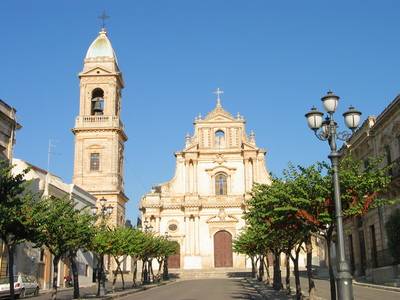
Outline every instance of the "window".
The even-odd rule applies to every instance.
[[[168,226],[169,231],[173,231],[172,232],[176,231],[178,227],[177,228],[177,224],[173,223]]]
[[[215,146],[220,147],[224,146],[225,140],[225,135],[224,131],[220,130],[217,130],[215,133]]]
[[[227,193],[227,175],[223,173],[218,173],[215,177],[215,191],[216,195],[226,195]]]
[[[40,262],[44,262],[45,256],[45,251],[42,247],[42,249],[40,249],[40,255],[39,260]]]
[[[90,156],[90,170],[93,171],[99,171],[100,167],[100,154],[98,153],[91,153]]]
[[[102,89],[98,88],[97,88],[92,91],[91,106],[91,115],[103,115],[104,107],[104,92]]]
[[[392,159],[390,145],[386,145],[385,147],[384,145],[384,153],[385,151],[387,165],[390,165],[392,163]],[[393,175],[392,170],[390,167],[389,171],[389,175],[391,176]]]
[[[373,267],[377,267],[378,266],[377,249],[376,236],[375,229],[374,225],[370,225],[370,229],[371,243],[371,253],[372,265]]]
[[[392,159],[391,155],[390,146],[388,145],[387,144],[384,148],[385,153],[387,161],[387,163],[388,165],[392,163]]]

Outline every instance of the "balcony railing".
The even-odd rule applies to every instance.
[[[76,119],[75,127],[78,128],[118,128],[123,129],[123,124],[120,120],[119,117],[115,116],[96,115],[94,116],[78,116]]]

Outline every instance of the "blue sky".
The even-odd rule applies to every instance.
[[[304,115],[313,104],[321,107],[320,98],[330,88],[341,97],[338,117],[342,123],[341,113],[351,104],[361,110],[364,116],[378,114],[399,93],[400,39],[398,20],[400,1],[338,1],[316,0],[291,1],[243,0],[169,0],[111,1],[91,0],[79,1],[1,0],[0,8],[0,98],[17,108],[19,121],[24,127],[18,134],[15,156],[46,168],[48,139],[57,140],[51,165],[51,170],[69,182],[72,176],[74,137],[70,130],[78,113],[79,95],[79,84],[77,76],[81,69],[85,53],[100,29],[99,16],[104,8],[110,16],[107,26],[126,84],[123,94],[123,119],[129,139],[126,145],[126,192],[130,200],[127,206],[127,217],[136,220],[139,199],[152,185],[172,178],[175,168],[173,153],[183,148],[185,132],[192,133],[194,117],[200,113],[204,115],[215,106],[214,88],[221,87],[225,92],[222,98],[223,107],[234,114],[239,112],[246,117],[248,130],[255,129],[257,144],[267,150],[267,167],[275,174],[279,174],[289,161],[306,164],[325,159],[328,153],[328,145],[317,140],[306,126]]]

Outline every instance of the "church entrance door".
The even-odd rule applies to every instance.
[[[214,236],[214,265],[216,268],[221,267],[232,267],[233,265],[232,248],[232,235],[228,232],[224,230],[222,230],[217,232]]]
[[[174,242],[177,244],[177,252],[175,254],[168,257],[168,268],[172,268],[172,269],[176,268],[180,268],[180,246],[178,242]]]

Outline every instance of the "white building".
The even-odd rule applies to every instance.
[[[40,168],[20,159],[13,159],[12,162],[14,166],[13,171],[14,175],[22,173],[25,169],[30,168],[29,172],[25,175],[25,179],[31,181],[29,188],[34,192],[44,197],[54,196],[59,197],[68,197],[74,201],[77,209],[82,209],[86,207],[90,212],[90,208],[96,205],[96,198],[76,185],[63,182],[62,179]],[[21,273],[35,276],[37,279],[42,289],[49,289],[52,285],[52,273],[53,275],[52,255],[45,247],[41,248],[33,248],[32,243],[22,243],[16,248],[14,274]],[[92,253],[79,251],[77,260],[79,279],[80,285],[87,285],[92,283],[93,279],[93,271],[94,259]],[[64,276],[70,274],[69,260],[64,260],[59,262],[58,286],[64,286]]]
[[[222,108],[218,92],[217,106],[205,118],[199,117],[194,120],[194,136],[186,136],[185,148],[175,154],[176,160],[176,168],[175,175],[172,180],[154,187],[151,192],[147,194],[142,198],[140,206],[143,221],[152,226],[154,231],[162,235],[167,232],[171,239],[179,243],[181,253],[170,258],[169,268],[198,269],[209,269],[221,267],[246,268],[246,260],[244,256],[232,253],[232,241],[246,224],[242,216],[254,182],[270,184],[270,176],[265,165],[265,157],[266,151],[256,146],[255,136],[253,132],[247,135],[244,118],[238,114],[235,118]]]

